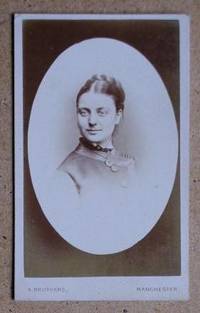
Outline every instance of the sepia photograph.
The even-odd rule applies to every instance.
[[[107,254],[119,252],[132,246],[149,232],[161,215],[166,205],[173,187],[177,167],[178,147],[178,136],[175,118],[171,102],[166,89],[158,73],[145,57],[133,48],[119,41],[99,38],[83,41],[64,51],[53,63],[43,79],[34,100],[30,117],[28,133],[28,148],[29,164],[32,181],[36,196],[47,219],[57,232],[70,243],[81,250],[96,254]],[[96,72],[100,70],[107,74],[95,74],[89,76],[90,72]],[[141,81],[141,73],[145,73],[146,77]],[[76,70],[73,77],[66,75]],[[98,51],[103,47],[103,52],[99,55]],[[73,68],[76,63],[77,70]]]
[[[185,74],[189,73],[188,38],[189,21],[184,15],[98,15],[20,14],[15,16],[15,169],[16,180],[15,207],[16,212],[15,277],[15,298],[26,300],[107,300],[173,300],[186,299],[188,295],[188,243],[188,198],[187,193],[188,173],[183,174],[183,167],[187,168],[189,99],[189,85]],[[81,294],[82,286],[88,281],[85,293]]]

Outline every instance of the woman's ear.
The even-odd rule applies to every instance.
[[[122,110],[118,110],[116,114],[116,119],[115,124],[118,125],[121,119],[122,115]]]

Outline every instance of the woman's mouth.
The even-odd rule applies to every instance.
[[[92,136],[94,136],[100,133],[102,131],[99,129],[87,129],[88,134]]]
[[[96,132],[98,132],[102,130],[100,129],[87,129],[87,131],[91,133]]]

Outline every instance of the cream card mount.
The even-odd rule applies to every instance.
[[[22,300],[187,300],[189,296],[188,277],[188,226],[189,142],[189,18],[184,15],[109,15],[15,14],[15,21],[15,190],[15,300]]]

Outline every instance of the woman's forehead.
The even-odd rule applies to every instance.
[[[79,108],[84,107],[92,108],[103,107],[114,107],[115,109],[115,102],[112,96],[102,93],[91,91],[90,91],[81,95],[81,96],[79,99],[78,106]]]

